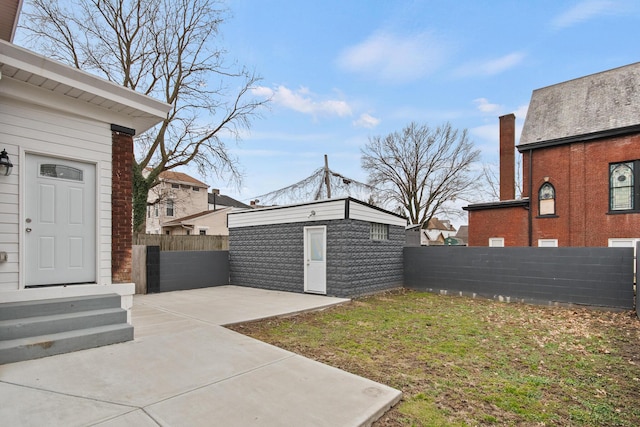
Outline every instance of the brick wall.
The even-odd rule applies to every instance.
[[[296,292],[304,292],[304,226],[327,225],[327,295],[345,297],[350,297],[392,288],[402,286],[403,274],[402,251],[405,239],[404,227],[389,226],[389,241],[370,241],[370,223],[353,220],[337,220],[335,221],[269,225],[254,227],[230,228],[229,241],[230,283],[235,285]]]
[[[469,236],[468,241],[468,246],[488,246],[489,238],[494,237],[503,237],[505,246],[528,246],[528,210],[520,206],[515,207],[505,207],[490,209],[468,211]]]
[[[132,229],[132,178],[133,156],[133,136],[122,132],[112,131],[112,244],[112,282],[117,283],[126,283],[131,282]]]

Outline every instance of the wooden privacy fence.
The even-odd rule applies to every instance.
[[[204,251],[227,250],[229,247],[228,236],[216,235],[168,235],[150,234],[134,233],[133,238],[133,245],[154,246],[159,246],[161,251]]]

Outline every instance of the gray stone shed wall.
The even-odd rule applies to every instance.
[[[351,219],[321,222],[317,221],[310,222],[231,228],[229,238],[230,283],[234,285],[295,292],[304,292],[304,226],[327,225],[327,296],[351,297],[402,286],[403,282],[403,247],[405,240],[404,227],[389,225],[389,241],[370,241],[370,223]]]

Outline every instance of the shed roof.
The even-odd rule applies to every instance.
[[[406,217],[369,204],[353,198],[348,198],[330,199],[299,204],[246,210],[228,213],[228,228],[306,222],[319,222],[333,220],[351,219],[406,227]]]
[[[520,151],[554,143],[565,143],[577,140],[591,139],[609,135],[621,134],[640,130],[640,62],[542,88],[533,91],[518,147]]]

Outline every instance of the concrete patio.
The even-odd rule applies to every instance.
[[[368,426],[401,398],[401,392],[386,386],[342,371],[236,333],[220,326],[251,320],[325,308],[348,300],[312,295],[269,291],[231,286],[135,296],[132,315],[135,329],[135,341],[29,361],[0,365],[0,419],[3,425],[20,426],[245,426],[281,426],[288,425],[321,426]]]

